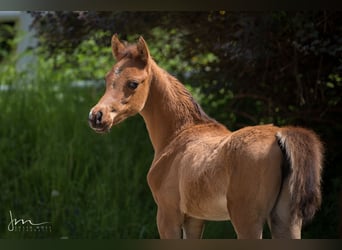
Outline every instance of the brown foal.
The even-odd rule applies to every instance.
[[[300,238],[302,223],[313,217],[321,202],[321,193],[320,189],[323,151],[322,143],[314,132],[300,127],[280,127],[269,125],[251,126],[233,132],[205,114],[182,84],[175,78],[159,67],[151,57],[144,39],[140,37],[136,44],[129,45],[123,44],[115,34],[112,38],[112,50],[117,62],[106,75],[106,91],[100,100],[91,110],[89,116],[89,124],[98,133],[108,132],[112,126],[135,114],[139,113],[144,118],[155,153],[153,161],[147,177],[148,183],[158,207],[157,218],[158,230],[161,238],[201,238],[205,220],[230,220],[239,238],[262,238],[263,225],[267,220],[273,238]]]

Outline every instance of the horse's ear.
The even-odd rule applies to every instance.
[[[111,44],[113,56],[118,60],[122,57],[124,49],[125,49],[125,45],[118,39],[118,35],[116,34],[115,33],[112,37]]]
[[[139,54],[138,55],[141,60],[145,63],[147,63],[149,59],[150,55],[148,47],[145,41],[142,36],[140,36],[137,43],[137,49]]]

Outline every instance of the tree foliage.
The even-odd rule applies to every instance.
[[[122,39],[129,39],[140,34],[151,44],[159,43],[159,52],[167,61],[177,57],[179,62],[189,62],[194,65],[198,64],[198,55],[211,52],[218,60],[209,60],[194,72],[186,81],[199,86],[208,94],[214,94],[212,101],[219,99],[229,90],[234,92],[234,100],[227,100],[220,111],[227,113],[233,111],[237,115],[240,126],[252,123],[267,122],[281,123],[284,116],[296,123],[325,123],[331,125],[337,125],[329,115],[335,116],[339,111],[336,106],[341,102],[338,96],[341,90],[342,50],[342,19],[338,12],[307,12],[233,13],[222,11],[218,12],[50,12],[32,12],[35,19],[34,26],[37,30],[42,44],[52,53],[74,49],[84,40],[91,37],[100,30],[107,32],[107,36],[103,36],[97,40],[98,45],[108,46],[112,33],[118,33]],[[164,30],[163,37],[156,35],[156,28]],[[172,70],[184,80],[183,72],[176,72],[176,66]],[[252,103],[251,113],[243,105]],[[259,107],[258,117],[254,111],[256,102]]]
[[[212,11],[208,12],[31,12],[34,19],[33,26],[47,55],[74,52],[83,41],[91,38],[100,47],[109,47],[110,36],[114,33],[118,33],[122,39],[132,41],[142,34],[147,41],[157,62],[162,64],[166,69],[192,88],[209,114],[227,125],[231,130],[245,126],[267,123],[299,125],[309,127],[318,132],[324,141],[327,149],[324,177],[325,206],[330,207],[322,210],[317,223],[316,230],[322,230],[325,218],[337,217],[337,199],[341,184],[341,142],[337,135],[341,135],[341,123],[337,118],[341,115],[342,73],[342,16],[340,12],[325,11],[307,12],[240,12]],[[101,36],[96,35],[99,31],[103,32]],[[76,58],[70,58],[71,63]]]

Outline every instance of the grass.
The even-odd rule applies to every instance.
[[[33,86],[29,84],[18,89],[0,93],[2,111],[0,116],[1,121],[0,132],[1,139],[0,144],[0,188],[2,192],[0,199],[0,238],[15,238],[19,237],[32,238],[146,238],[153,238],[157,236],[156,227],[154,222],[155,206],[146,181],[146,176],[153,154],[152,148],[142,119],[138,116],[113,129],[112,133],[105,135],[98,135],[89,128],[87,121],[89,110],[96,102],[102,91],[95,88],[73,88],[66,84],[55,85],[51,82],[35,82]],[[35,222],[47,221],[51,222],[52,232],[10,232],[6,229],[9,222],[9,209],[18,218],[30,219]]]

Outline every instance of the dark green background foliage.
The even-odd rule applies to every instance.
[[[0,104],[2,108],[0,132],[0,187],[2,191],[0,198],[0,236],[6,238],[26,237],[31,238],[158,238],[155,220],[156,208],[145,179],[154,153],[142,119],[138,116],[129,119],[104,136],[96,134],[87,126],[87,116],[90,109],[104,92],[104,75],[114,62],[111,56],[110,41],[112,33],[117,33],[123,39],[133,43],[139,35],[143,35],[156,62],[183,82],[210,115],[233,130],[246,126],[269,123],[280,125],[288,124],[309,127],[318,133],[324,142],[326,149],[323,179],[323,204],[313,221],[303,228],[303,238],[335,238],[339,236],[341,176],[341,146],[342,42],[342,12],[270,12],[246,13],[220,11],[210,12],[31,12],[39,41],[39,47],[30,52],[36,54],[35,70],[17,72],[14,66],[17,57],[7,55],[0,68],[1,84],[9,86],[9,90],[0,92]],[[18,217],[51,222],[53,232],[8,232],[7,227],[9,220],[9,209]],[[230,222],[207,222],[204,238],[232,238],[236,237]],[[77,81],[92,82],[91,86],[75,87]],[[266,226],[265,237],[270,236]]]

